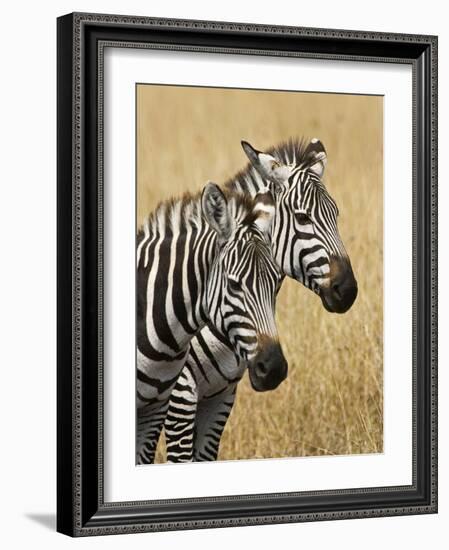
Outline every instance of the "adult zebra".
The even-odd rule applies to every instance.
[[[254,197],[227,190],[225,195],[216,184],[208,183],[201,196],[185,195],[182,199],[163,202],[147,220],[137,239],[137,463],[151,463],[165,417],[170,395],[187,357],[191,338],[209,321],[219,337],[227,342],[232,353],[247,363],[252,381],[261,391],[275,388],[287,376],[287,364],[279,344],[274,317],[274,300],[281,277],[269,243],[274,212],[274,198],[265,189]],[[246,282],[244,289],[237,282],[242,280]]]
[[[272,228],[272,242],[273,254],[282,273],[297,280],[320,296],[324,307],[331,312],[343,313],[351,307],[357,295],[357,285],[348,256],[339,235],[337,224],[338,208],[322,182],[322,178],[327,160],[325,149],[320,140],[314,139],[309,143],[291,140],[276,147],[266,153],[255,150],[249,143],[241,142],[251,164],[227,183],[226,187],[252,196],[268,183],[274,187],[276,213]],[[245,372],[245,365],[238,361],[227,342],[217,334],[213,326],[208,325],[191,341],[191,349],[184,368],[173,391],[165,425],[168,461],[173,462],[216,460],[220,439],[233,405],[238,382]]]

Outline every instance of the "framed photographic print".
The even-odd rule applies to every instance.
[[[76,13],[58,18],[58,532],[78,536],[437,512],[437,269],[437,37]]]

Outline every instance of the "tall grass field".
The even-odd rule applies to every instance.
[[[352,264],[359,288],[357,300],[345,315],[327,313],[318,297],[295,281],[286,279],[278,296],[276,314],[281,343],[289,365],[288,378],[274,391],[258,394],[250,387],[247,373],[239,385],[235,405],[223,435],[219,460],[374,453],[383,452],[383,98],[371,96],[146,85],[138,85],[137,93],[137,224],[141,223],[160,201],[190,191],[200,190],[208,180],[221,184],[246,165],[247,159],[239,143],[243,138],[261,151],[291,137],[319,138],[327,149],[328,163],[323,180],[339,208],[339,230]],[[164,441],[162,437],[155,461],[164,461]]]

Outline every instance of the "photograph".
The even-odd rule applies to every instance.
[[[141,82],[136,83],[136,464],[169,463],[374,454],[383,453],[383,273],[384,97],[376,95],[170,85]]]

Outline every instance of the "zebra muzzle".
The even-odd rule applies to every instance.
[[[253,389],[260,392],[273,390],[278,387],[283,380],[287,377],[288,365],[279,342],[273,341],[264,345],[253,359],[249,363],[248,368],[250,381]]]
[[[344,313],[350,309],[356,299],[358,291],[357,283],[350,263],[348,259],[344,258],[343,259],[333,257],[330,263],[330,276],[329,285],[325,288],[320,288],[320,295],[323,305],[327,311],[335,313]]]

